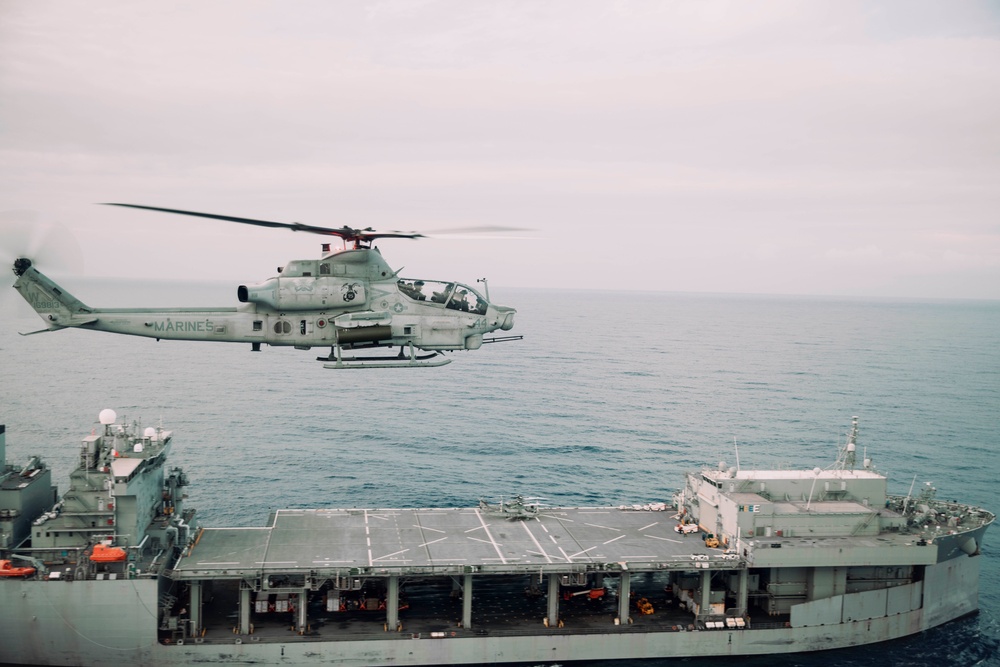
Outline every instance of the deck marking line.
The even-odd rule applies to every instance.
[[[446,537],[448,536],[444,537],[417,545],[418,549],[420,547],[425,547],[432,544],[443,541],[449,538]]]
[[[605,545],[623,538],[627,536],[623,534],[611,539],[604,542],[603,544]]]
[[[552,561],[548,554],[545,552],[542,546],[534,535],[528,527],[527,522],[521,522],[521,524],[524,528],[535,545],[546,559],[548,563],[552,563]]]
[[[254,564],[278,565],[286,565],[288,564],[297,565],[299,561],[258,561]]]
[[[571,557],[567,555],[565,551],[560,547],[559,546],[559,550],[563,557],[567,562],[571,562]]]
[[[237,565],[241,564],[238,561],[234,562],[215,562],[199,561],[195,561],[197,565],[212,565],[216,566],[227,565]]]
[[[490,540],[493,544],[496,551],[502,563],[506,564],[506,559],[501,552],[500,547],[496,542],[489,530],[488,526],[479,511],[475,509],[475,514],[479,519],[486,533]]]
[[[408,549],[403,549],[399,551],[384,555],[374,559],[376,561],[384,559],[400,554],[401,554],[406,552],[410,550],[407,548]]]
[[[437,532],[443,534],[445,534],[447,531],[429,527],[425,527],[419,524],[415,524],[412,526],[423,530],[427,530]]]
[[[586,526],[600,528],[609,530],[620,531],[620,528],[611,527],[597,524],[586,523],[588,524],[583,524]]]
[[[644,531],[652,527],[656,526],[660,522],[655,522],[648,525],[638,529],[639,532]]]
[[[434,541],[427,541],[424,530],[425,530],[421,523],[420,518],[421,515],[417,513],[413,515],[416,521],[415,527],[419,530],[421,540],[424,540],[423,544],[418,545],[418,548],[423,548],[427,560],[433,563],[434,558],[427,546],[428,545],[441,540],[447,539],[447,536]]]
[[[582,555],[599,547],[596,545],[594,546],[579,552],[578,552],[566,558],[571,559]]]

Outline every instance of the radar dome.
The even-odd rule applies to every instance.
[[[144,437],[151,439],[156,436],[156,430],[152,427],[146,427],[144,431]]]
[[[114,424],[117,419],[117,415],[115,411],[111,409],[103,409],[99,414],[99,422],[103,425],[109,425]]]

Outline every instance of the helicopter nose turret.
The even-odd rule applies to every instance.
[[[498,327],[504,331],[508,331],[512,329],[514,325],[514,315],[516,314],[516,310],[510,307],[495,305],[495,304],[491,307],[495,309],[496,313],[495,319],[492,320],[494,327]]]

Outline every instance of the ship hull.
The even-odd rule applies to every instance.
[[[0,582],[4,604],[0,605],[0,620],[6,636],[2,652],[3,662],[22,664],[74,665],[104,665],[110,659],[149,667],[201,663],[221,664],[346,665],[422,665],[560,662],[579,660],[664,658],[698,656],[735,656],[827,650],[870,644],[910,636],[977,611],[980,556],[961,555],[926,567],[923,579],[896,593],[895,598],[913,600],[917,608],[892,614],[903,606],[874,607],[858,594],[841,596],[841,623],[799,627],[794,621],[781,627],[753,628],[745,630],[685,630],[665,632],[643,632],[610,626],[608,632],[575,633],[568,627],[541,634],[450,636],[457,633],[386,633],[384,639],[329,639],[289,635],[288,641],[216,632],[178,644],[162,644],[157,640],[156,611],[159,588],[156,580],[50,582],[13,580]],[[875,617],[844,621],[845,614],[862,607]]]

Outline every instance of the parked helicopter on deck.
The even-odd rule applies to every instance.
[[[542,498],[536,497],[525,497],[518,493],[511,499],[505,500],[501,497],[500,502],[495,504],[489,502],[484,499],[479,499],[479,509],[484,512],[503,517],[512,521],[524,521],[537,517],[540,511]]]
[[[15,288],[48,325],[34,334],[72,327],[159,339],[250,343],[252,350],[259,351],[262,344],[307,349],[330,346],[329,356],[317,358],[330,368],[419,367],[444,365],[452,361],[439,355],[447,351],[477,349],[486,343],[514,340],[522,336],[483,337],[497,330],[509,331],[513,326],[515,309],[490,303],[485,279],[481,279],[485,294],[470,286],[456,282],[403,278],[390,268],[372,242],[379,238],[422,238],[418,233],[386,232],[348,227],[332,228],[293,223],[285,223],[129,204],[110,205],[164,212],[340,237],[344,249],[333,250],[325,243],[320,259],[292,260],[276,276],[257,284],[237,287],[238,308],[100,309],[85,305],[34,267],[30,259],[23,257],[14,260]],[[398,356],[344,356],[344,350],[400,347]]]

